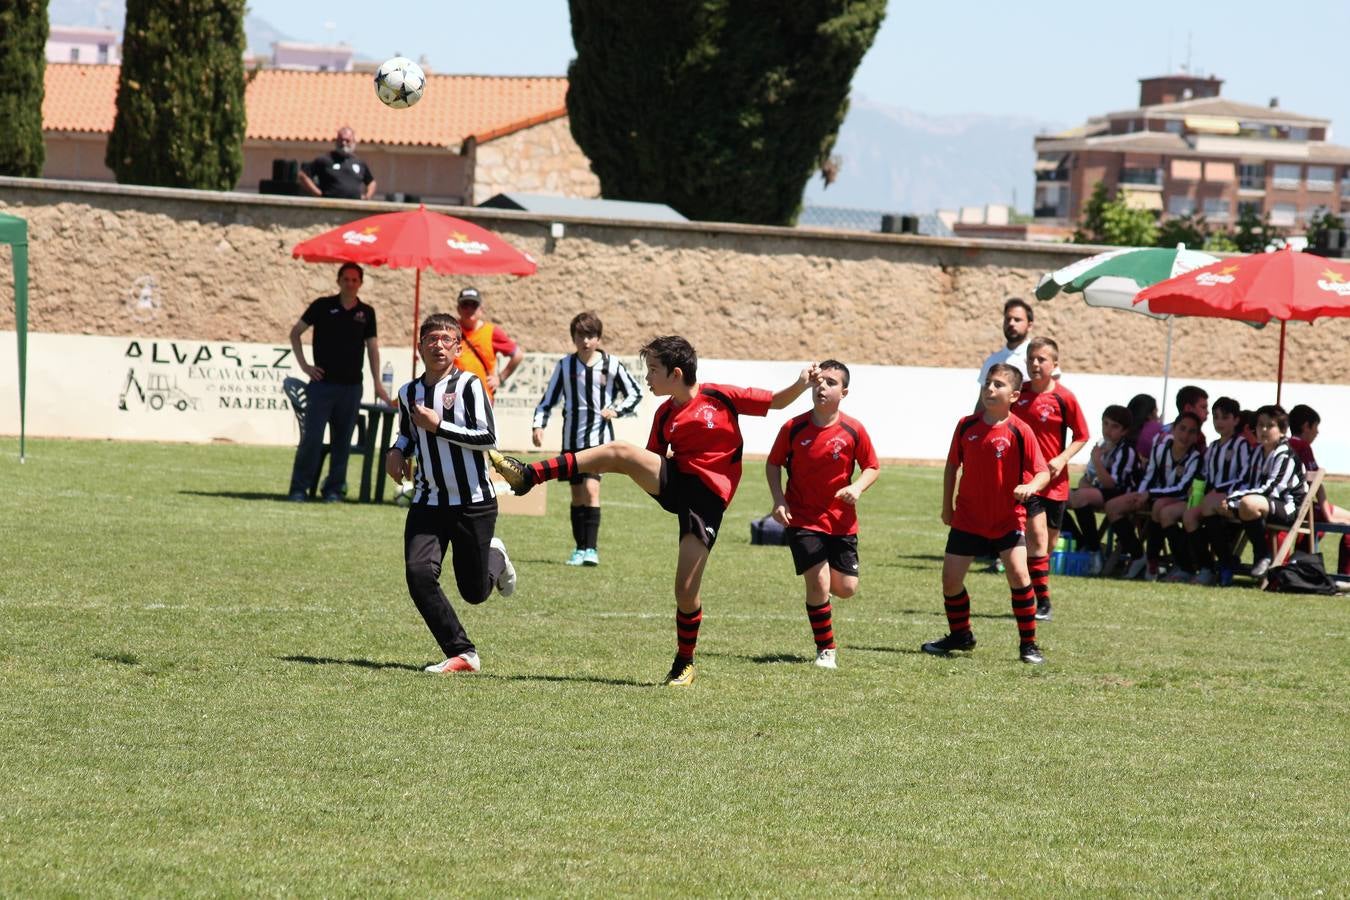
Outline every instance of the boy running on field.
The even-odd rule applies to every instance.
[[[1051,620],[1052,610],[1049,584],[1050,564],[1049,554],[1058,539],[1069,497],[1068,463],[1086,444],[1090,436],[1085,418],[1075,395],[1052,377],[1060,362],[1057,342],[1047,337],[1038,337],[1031,340],[1026,354],[1030,379],[1012,407],[1012,413],[1031,427],[1050,475],[1049,484],[1026,501],[1026,522],[1027,562],[1032,585],[1036,595],[1036,620]],[[1072,430],[1074,441],[1067,440]]]
[[[1032,430],[1010,411],[1020,394],[1021,372],[1003,363],[990,368],[982,398],[983,412],[962,418],[954,432],[944,475],[942,522],[950,527],[942,574],[942,587],[950,634],[921,646],[923,652],[938,655],[973,649],[977,643],[970,626],[970,599],[963,582],[974,557],[997,554],[1005,566],[1020,643],[1019,657],[1025,662],[1037,665],[1045,661],[1036,643],[1035,599],[1027,567],[1024,502],[1047,486],[1050,476]],[[961,490],[957,493],[958,470]]]
[[[601,445],[614,439],[613,419],[634,412],[641,399],[641,391],[625,366],[600,348],[603,326],[598,316],[590,312],[582,312],[573,318],[569,329],[577,351],[561,359],[556,365],[540,402],[534,412],[532,438],[533,446],[540,447],[553,406],[563,403],[562,451],[575,451]],[[595,566],[599,565],[598,538],[601,517],[600,502],[600,474],[580,471],[570,479],[572,496],[571,521],[575,548],[566,564],[570,566]]]
[[[688,341],[676,335],[655,338],[640,351],[647,364],[647,382],[654,395],[670,398],[657,409],[646,449],[619,440],[530,465],[493,451],[491,462],[516,493],[522,494],[544,480],[569,479],[579,471],[624,473],[668,511],[678,516],[680,535],[675,584],[677,652],[665,684],[678,687],[693,685],[695,677],[694,657],[702,612],[700,588],[703,571],[726,509],[740,481],[743,444],[738,421],[740,415],[765,416],[770,409],[784,409],[815,381],[819,371],[815,363],[804,369],[796,381],[776,393],[761,389],[697,382],[697,354]]]
[[[773,502],[773,518],[788,527],[789,542],[797,574],[805,577],[807,614],[817,649],[816,666],[837,669],[837,649],[833,634],[831,595],[845,599],[856,593],[859,577],[856,501],[878,477],[879,465],[870,437],[861,423],[839,411],[840,402],[849,390],[850,374],[844,363],[831,359],[819,363],[819,375],[812,391],[813,409],[784,423],[767,458],[766,475]],[[788,472],[787,495],[782,490],[782,469]],[[852,479],[855,466],[862,471],[856,483]]]
[[[476,375],[456,369],[454,362],[461,345],[458,321],[446,314],[433,314],[420,326],[419,351],[426,369],[420,378],[403,386],[398,392],[399,436],[385,459],[386,471],[399,484],[406,478],[412,460],[416,460],[415,488],[405,524],[405,574],[410,595],[447,659],[425,670],[437,674],[480,671],[480,658],[438,582],[447,548],[451,550],[458,593],[471,605],[484,602],[495,586],[504,597],[515,591],[516,574],[502,541],[493,535],[498,507],[485,453],[495,446],[495,423],[483,382]]]

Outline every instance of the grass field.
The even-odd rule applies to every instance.
[[[442,678],[419,671],[441,657],[406,595],[401,564],[401,509],[281,503],[292,455],[288,449],[32,441],[23,467],[12,438],[0,445],[0,896],[106,894],[818,895],[822,893],[1346,895],[1350,887],[1350,603],[1344,598],[1284,598],[1255,592],[1065,578],[1054,580],[1056,621],[1041,627],[1045,667],[1020,664],[1003,579],[972,575],[977,652],[947,661],[921,655],[918,644],[946,632],[938,586],[940,469],[891,467],[862,502],[863,590],[835,607],[841,669],[816,670],[800,587],[784,548],[749,547],[747,522],[768,505],[760,465],[751,464],[707,573],[698,685],[687,692],[656,687],[673,654],[673,520],[628,483],[607,478],[599,569],[568,569],[567,488],[552,485],[547,519],[504,517],[498,524],[521,573],[517,596],[460,610],[485,662],[480,676]]]

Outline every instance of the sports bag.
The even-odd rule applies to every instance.
[[[1337,586],[1327,575],[1321,553],[1296,552],[1286,565],[1272,568],[1267,574],[1267,583],[1266,590],[1274,592],[1327,595],[1338,594]]]

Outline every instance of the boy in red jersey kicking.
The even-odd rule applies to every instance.
[[[1012,413],[1028,425],[1034,434],[1050,476],[1049,485],[1026,500],[1026,524],[1027,564],[1036,600],[1035,619],[1045,621],[1052,619],[1049,580],[1051,551],[1058,539],[1069,494],[1068,462],[1087,445],[1090,436],[1085,417],[1074,394],[1052,376],[1060,364],[1057,343],[1047,336],[1031,339],[1027,352],[1029,380],[1012,407]],[[1068,440],[1070,430],[1074,439]]]
[[[700,384],[697,380],[697,354],[688,341],[678,335],[655,338],[639,351],[648,366],[646,380],[653,394],[670,398],[657,409],[646,449],[619,440],[531,464],[491,451],[492,464],[517,494],[523,494],[539,483],[551,479],[569,479],[579,471],[598,473],[614,472],[626,475],[668,511],[678,516],[680,535],[675,584],[677,652],[665,684],[677,687],[691,686],[695,678],[694,655],[702,616],[701,577],[724,514],[741,479],[743,442],[738,422],[739,415],[765,416],[770,409],[784,409],[818,377],[818,366],[808,365],[791,385],[777,392],[717,384]]]
[[[1045,661],[1036,643],[1035,599],[1027,567],[1024,502],[1047,486],[1051,478],[1031,428],[1009,411],[1020,395],[1021,373],[1010,365],[998,364],[989,369],[982,397],[983,413],[962,417],[954,433],[944,474],[942,522],[950,527],[942,575],[945,609],[951,633],[921,646],[923,652],[938,655],[975,648],[976,640],[970,628],[970,600],[963,581],[974,557],[997,554],[1005,566],[1020,642],[1020,659],[1035,665]],[[961,475],[960,492],[956,493],[958,469]]]
[[[797,574],[805,578],[807,616],[816,642],[816,666],[837,669],[837,649],[833,634],[831,595],[845,599],[856,593],[859,577],[856,502],[878,477],[879,465],[870,437],[860,422],[838,411],[841,400],[848,393],[850,374],[844,363],[831,359],[819,363],[819,375],[812,393],[813,409],[784,423],[767,458],[766,474],[773,503],[773,518],[788,528],[789,542]],[[787,495],[782,492],[782,469],[788,469]],[[855,465],[862,471],[857,481],[851,481]]]

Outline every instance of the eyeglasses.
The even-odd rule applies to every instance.
[[[447,334],[430,334],[421,339],[422,346],[431,347],[439,345],[452,346],[458,343],[460,339],[457,335]]]

